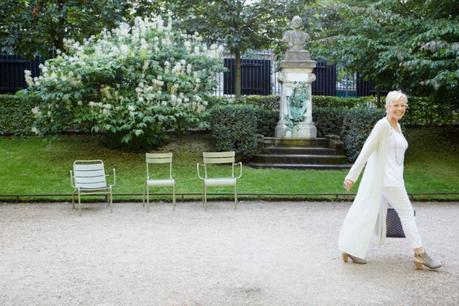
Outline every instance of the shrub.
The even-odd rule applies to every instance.
[[[213,108],[217,106],[222,106],[240,104],[251,105],[255,106],[254,110],[256,115],[257,127],[257,133],[266,136],[273,136],[275,127],[276,126],[279,114],[278,107],[279,109],[279,96],[245,96],[236,101],[233,97],[219,96],[210,96],[206,98],[208,105],[206,112],[203,113],[201,117],[200,128],[210,128],[210,114]]]
[[[279,109],[280,97],[278,96],[273,95],[263,96],[252,95],[250,96],[245,96],[241,97],[241,101],[239,102],[246,104],[255,105],[261,108],[269,110],[275,110],[279,111]]]
[[[235,105],[217,106],[210,111],[210,119],[211,133],[216,142],[216,148],[220,151],[235,151],[238,156],[244,157],[249,157],[256,152],[257,144],[257,122],[256,107],[249,105],[233,104]]]
[[[371,108],[358,109],[346,110],[344,115],[341,135],[344,145],[345,152],[351,162],[354,162],[360,152],[365,141],[374,126],[378,120],[384,117],[385,113],[383,110]]]
[[[316,107],[313,108],[313,120],[317,128],[319,136],[325,136],[330,134],[335,135],[341,135],[341,132],[343,124],[343,120],[345,115],[348,110],[341,108]]]
[[[264,109],[259,107],[255,107],[255,111],[257,126],[257,132],[255,133],[262,135],[266,137],[273,137],[276,125],[279,118],[279,111],[277,110]]]
[[[331,96],[313,96],[312,99],[313,104],[313,108],[316,107],[342,108],[350,109],[352,108],[365,106],[370,105],[375,105],[376,102],[374,97],[369,96],[369,97],[350,98],[346,98]]]
[[[211,110],[210,109],[216,106],[226,105],[235,103],[235,99],[233,97],[221,96],[208,96],[206,97],[207,105],[207,109]]]
[[[454,116],[456,110],[453,103],[449,103],[444,101],[440,102],[436,102],[434,99],[425,97],[409,97],[408,102],[409,109],[407,111],[403,121],[405,125],[425,125],[429,126],[436,125],[444,125],[451,124],[459,118],[455,117]]]
[[[152,19],[136,18],[132,27],[124,23],[112,31],[103,31],[97,38],[91,37],[82,44],[67,41],[67,54],[60,55],[41,66],[42,75],[32,80],[29,73],[25,75],[29,86],[28,91],[38,94],[44,102],[35,108],[37,130],[42,134],[60,132],[67,121],[79,124],[90,124],[92,131],[106,133],[112,146],[149,147],[159,144],[165,138],[165,130],[171,128],[182,130],[188,126],[195,124],[206,105],[205,97],[215,88],[215,74],[224,70],[221,52],[212,46],[209,50],[198,35],[189,36],[171,29],[172,20],[165,26],[160,16]]]
[[[0,135],[27,135],[32,133],[31,129],[34,121],[33,115],[31,110],[40,100],[36,98],[27,96],[4,95],[0,95]]]

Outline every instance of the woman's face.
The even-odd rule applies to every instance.
[[[407,108],[407,104],[405,100],[403,98],[399,98],[399,99],[394,101],[388,105],[386,107],[387,116],[390,121],[392,119],[398,121],[403,117],[405,113]]]

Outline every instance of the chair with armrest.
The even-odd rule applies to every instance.
[[[75,208],[75,196],[77,194],[79,215],[81,215],[81,195],[104,195],[107,204],[110,208],[111,213],[113,210],[113,195],[112,190],[116,183],[116,173],[114,168],[113,171],[113,184],[108,184],[107,182],[104,165],[103,160],[75,160],[73,164],[73,170],[70,170],[71,185],[74,189],[72,196],[72,207]]]
[[[203,164],[197,163],[197,174],[199,178],[203,181],[204,192],[203,193],[203,205],[206,210],[208,208],[206,207],[207,201],[207,193],[208,187],[225,186],[234,186],[234,209],[238,208],[237,207],[237,181],[242,175],[242,162],[235,163],[235,151],[229,151],[227,152],[203,152]],[[212,165],[231,165],[231,175],[226,176],[209,176],[209,167]],[[235,177],[235,166],[239,165],[239,175]],[[204,168],[204,176],[202,176],[200,172],[200,168]]]

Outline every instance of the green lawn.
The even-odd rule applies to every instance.
[[[97,137],[66,135],[52,141],[46,141],[37,137],[26,137],[0,138],[0,194],[43,194],[70,193],[69,172],[75,159],[103,159],[107,169],[116,168],[117,174],[117,185],[114,193],[142,193],[145,174],[144,154],[121,152],[104,148]],[[409,128],[406,133],[410,145],[406,159],[405,178],[408,192],[413,194],[447,192],[459,192],[459,148],[455,140],[459,135],[459,128]],[[243,167],[243,176],[238,186],[239,193],[277,193],[284,194],[307,193],[343,193],[342,184],[346,171],[342,170],[289,170],[255,169]],[[201,182],[196,175],[196,162],[200,161],[201,151],[212,149],[208,136],[196,134],[174,139],[160,150],[174,152],[174,175],[177,181],[177,193],[200,193],[202,186]],[[117,196],[115,200],[140,199],[140,196]],[[420,196],[426,199],[441,199],[445,196],[436,195],[434,196]],[[210,191],[232,191],[224,189],[210,189]],[[459,199],[459,195],[445,197],[452,199]],[[185,198],[197,198],[199,195],[189,195]]]

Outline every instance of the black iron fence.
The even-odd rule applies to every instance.
[[[278,71],[272,52],[268,51],[253,54],[250,58],[245,58],[241,60],[241,93],[244,95],[261,95],[280,94],[280,84],[278,81]],[[314,95],[341,96],[362,96],[375,95],[376,92],[371,81],[364,81],[357,75],[341,75],[336,64],[328,65],[326,60],[318,59],[316,68],[312,71],[316,76],[316,81],[312,83],[312,92]],[[26,60],[18,56],[10,55],[0,55],[0,93],[13,93],[27,86],[25,81],[24,70],[30,70],[33,77],[39,76],[39,72],[40,57],[33,60]],[[228,71],[216,77],[219,84],[215,94],[218,95],[230,95],[234,94],[235,74],[235,58],[229,55],[224,58],[225,66]]]
[[[337,73],[336,69],[336,65],[328,65],[326,60],[322,59],[317,60],[316,68],[312,71],[316,76],[316,80],[312,83],[311,88],[313,95],[318,95],[335,96],[336,94]]]
[[[26,60],[18,56],[12,55],[0,55],[0,93],[14,93],[27,87],[25,80],[24,70],[28,70],[32,72],[32,77],[35,77],[39,75],[39,69],[40,59],[41,58],[37,57],[33,60]]]
[[[269,95],[272,93],[271,78],[271,60],[261,59],[241,59],[241,95]],[[235,59],[231,58],[224,59],[225,67],[229,70],[224,73],[223,81],[224,83],[224,94],[234,94],[235,90],[236,68],[235,63]]]
[[[316,75],[316,79],[312,84],[312,95],[318,95],[352,97],[359,96],[366,96],[375,94],[372,83],[368,81],[364,81],[356,74],[343,74],[339,67],[335,64],[328,64],[325,59],[318,59],[316,67],[312,72]],[[264,95],[275,94],[280,95],[281,86],[278,80],[278,71],[276,62],[273,58],[272,53],[266,52],[251,55],[254,57],[258,57],[258,59],[241,59],[241,95]],[[235,80],[235,61],[233,57],[225,58],[225,67],[229,70],[219,77],[219,85],[215,95],[233,95],[235,92],[234,86]]]

